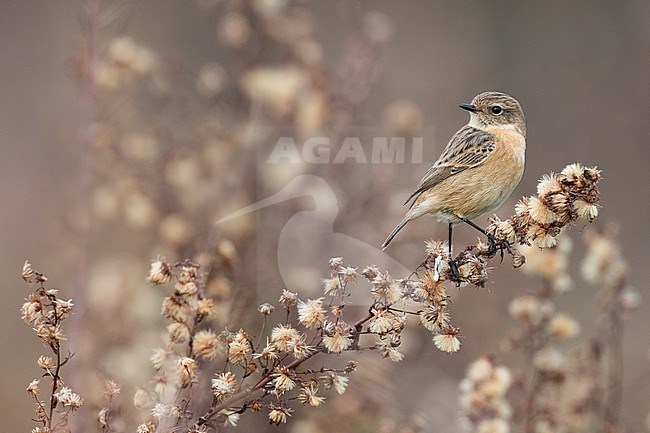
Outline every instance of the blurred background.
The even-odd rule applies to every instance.
[[[145,386],[151,375],[148,358],[163,336],[159,313],[163,291],[145,285],[149,262],[161,254],[171,261],[192,258],[210,272],[207,290],[216,300],[220,314],[215,325],[237,328],[259,320],[250,313],[260,302],[276,302],[283,286],[311,297],[320,291],[320,278],[327,277],[329,257],[343,255],[348,265],[361,267],[384,260],[393,269],[414,269],[423,258],[425,238],[446,239],[446,226],[426,218],[410,223],[386,252],[398,262],[392,262],[375,250],[405,212],[401,204],[456,130],[467,121],[467,113],[456,107],[484,90],[507,91],[521,102],[528,120],[527,172],[512,198],[496,212],[504,219],[512,214],[517,197],[533,194],[539,177],[575,161],[603,169],[601,213],[595,224],[615,223],[630,270],[629,281],[647,299],[646,279],[642,273],[648,258],[648,192],[650,92],[650,5],[647,1],[501,2],[219,0],[157,1],[125,2],[0,2],[0,202],[0,269],[5,276],[0,329],[0,421],[6,431],[29,431],[33,407],[24,389],[39,372],[35,362],[44,348],[20,318],[19,309],[28,291],[19,274],[27,258],[79,307],[68,331],[70,349],[76,353],[71,378],[91,408],[104,378],[113,378],[123,386],[123,410],[127,415],[135,386]],[[466,289],[454,297],[454,323],[462,328],[463,349],[451,356],[437,351],[427,337],[414,331],[405,366],[374,359],[350,383],[360,382],[347,407],[332,396],[326,412],[384,414],[350,426],[350,431],[364,431],[379,418],[384,432],[415,419],[429,431],[458,431],[457,385],[470,361],[483,353],[494,353],[513,323],[506,313],[510,298],[539,284],[511,267],[507,259],[492,272],[489,290]],[[623,423],[633,431],[643,431],[648,413],[650,308],[646,304],[626,322]],[[595,287],[581,281],[582,238],[593,226],[572,227],[573,251],[568,258],[575,289],[561,298],[561,308],[580,320],[586,337],[598,332],[594,311]],[[375,137],[403,137],[406,144],[405,162],[361,163],[355,158],[333,161],[347,137],[356,137],[369,161]],[[280,137],[291,137],[300,153],[309,137],[325,137],[332,158],[316,165],[304,159],[269,163]],[[330,431],[320,409],[299,417],[279,431]],[[274,204],[223,224],[213,224],[234,211],[283,191]],[[476,232],[462,227],[454,232],[456,248],[475,242]],[[268,429],[265,416],[248,415],[244,427]],[[418,139],[423,143],[421,161],[409,158]],[[345,237],[339,250],[334,234]]]

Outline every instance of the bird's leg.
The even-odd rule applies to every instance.
[[[488,254],[492,257],[497,251],[497,246],[494,237],[491,233],[487,233],[485,229],[482,228],[470,220],[464,217],[459,217],[462,221],[474,228],[486,236],[488,240],[488,247],[489,245]],[[504,248],[501,243],[498,247],[500,251],[501,261],[502,263],[504,256]]]
[[[449,229],[448,248],[449,266],[454,276],[457,280],[458,284],[460,284],[460,276],[457,265],[455,261],[452,257],[452,239],[453,225],[449,222]]]

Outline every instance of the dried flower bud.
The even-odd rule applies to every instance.
[[[371,281],[375,278],[376,278],[379,273],[379,269],[376,265],[372,265],[367,267],[363,270],[361,274],[368,280]]]
[[[197,302],[196,311],[197,314],[202,317],[207,317],[215,315],[214,306],[214,301],[209,298],[202,298]]]
[[[210,360],[215,358],[221,346],[221,344],[216,334],[212,331],[207,329],[196,332],[192,340],[192,349],[194,354],[199,357],[205,359]]]
[[[552,223],[556,221],[556,217],[552,210],[543,203],[539,198],[535,197],[530,197],[528,204],[528,209],[530,217],[536,222],[541,225],[547,225]]]
[[[381,308],[371,309],[371,313],[373,316],[369,323],[368,328],[370,332],[378,334],[384,334],[391,330],[392,330],[392,319],[388,311]]]
[[[195,377],[198,366],[195,360],[191,358],[187,357],[181,357],[176,363],[179,382],[182,387],[187,387],[192,381]]]
[[[84,400],[80,395],[74,392],[68,387],[62,387],[59,391],[54,394],[59,403],[66,407],[70,408],[71,411],[74,412],[83,405]]]
[[[514,248],[511,249],[512,255],[512,263],[514,268],[518,268],[522,266],[526,261],[526,257],[518,250]]]
[[[324,295],[328,296],[335,297],[343,295],[343,288],[341,284],[341,281],[337,275],[333,277],[328,278],[320,280],[323,286]]]
[[[270,376],[273,378],[272,383],[278,396],[281,395],[288,391],[292,390],[296,387],[297,383],[297,379],[295,371],[291,369],[287,368],[283,366],[279,366],[275,368],[274,373]]]
[[[196,295],[198,292],[198,288],[194,281],[187,281],[182,283],[178,282],[175,286],[175,293],[180,296],[185,297],[190,297]]]
[[[30,395],[36,398],[39,395],[40,391],[39,385],[40,381],[35,379],[31,381],[26,390]]]
[[[325,397],[319,396],[317,395],[318,391],[318,386],[313,384],[308,385],[310,386],[301,387],[301,390],[298,399],[303,405],[309,405],[313,407],[317,407],[321,405],[325,401]]]
[[[395,347],[393,345],[390,341],[380,340],[376,345],[379,353],[382,357],[391,359],[391,361],[395,362],[399,362],[404,359],[404,355]]]
[[[359,274],[357,272],[357,268],[349,267],[343,267],[338,271],[338,275],[342,280],[344,285],[346,285],[350,283],[355,281]]]
[[[184,323],[174,322],[167,326],[167,329],[170,341],[178,344],[187,342],[190,338],[190,330]]]
[[[228,357],[228,361],[234,364],[247,364],[249,356],[251,352],[251,345],[249,336],[244,331],[240,329],[234,336],[232,340],[229,344]]]
[[[562,340],[572,338],[578,335],[580,331],[580,324],[575,320],[566,314],[558,313],[549,320],[547,327],[548,333],[552,336]]]
[[[288,324],[287,325],[281,324],[272,329],[271,335],[271,342],[278,350],[285,351],[293,350],[295,343],[299,341],[301,337],[299,332]]]
[[[371,281],[372,285],[372,293],[376,302],[382,303],[384,305],[389,305],[398,301],[402,295],[401,289],[399,285],[390,275],[387,271],[383,273],[379,272],[375,278]]]
[[[581,199],[576,199],[573,204],[576,214],[579,218],[586,219],[590,221],[594,219],[598,216],[599,210],[598,205],[591,204]]]
[[[457,336],[459,330],[455,328],[449,328],[445,333],[436,335],[433,337],[433,341],[436,347],[440,350],[449,353],[457,352],[460,348],[461,343]]]
[[[266,316],[270,315],[274,312],[275,308],[272,304],[268,303],[264,303],[258,306],[258,312]]]
[[[333,273],[338,273],[339,269],[343,266],[343,258],[341,257],[334,257],[329,260],[329,264],[330,268]]]
[[[160,258],[153,262],[152,262],[148,278],[148,282],[155,285],[165,284],[170,280],[172,275],[169,265],[165,262],[164,258]]]
[[[298,301],[298,318],[301,324],[305,325],[308,328],[313,329],[321,326],[324,321],[326,316],[326,312],[322,305],[323,298],[319,298],[314,300],[307,300],[306,302]]]
[[[328,351],[332,353],[340,353],[349,348],[353,341],[346,324],[339,321],[336,326],[333,327],[334,329],[326,333],[323,337],[323,344]]]
[[[237,387],[237,380],[235,376],[232,372],[227,372],[218,374],[212,379],[211,384],[211,389],[215,398],[221,400],[226,397],[234,393]]]
[[[270,424],[278,425],[282,423],[286,423],[288,418],[294,410],[284,405],[284,403],[277,405],[270,402],[269,407],[270,411],[268,416]]]
[[[543,196],[560,192],[562,190],[562,186],[557,175],[553,173],[549,174],[545,174],[540,180],[537,186],[537,192],[539,196]]]
[[[31,263],[29,261],[25,261],[22,271],[22,279],[29,284],[33,284],[35,281],[36,274],[32,267]]]
[[[38,366],[44,370],[49,371],[53,370],[56,368],[56,364],[52,358],[48,356],[40,356],[37,362]]]
[[[348,360],[345,367],[344,372],[347,374],[349,374],[355,371],[356,371],[358,365],[357,361],[352,360]]]
[[[297,301],[298,301],[297,294],[293,292],[284,289],[282,294],[279,300],[279,302],[284,308],[288,309],[296,305]]]

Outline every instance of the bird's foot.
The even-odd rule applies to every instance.
[[[494,237],[492,233],[487,233],[488,243],[488,251],[489,257],[493,257],[499,250],[501,262],[502,264],[504,257],[504,250],[510,247],[507,241],[502,241],[497,244]],[[505,247],[504,245],[505,242]]]
[[[461,282],[461,277],[459,273],[458,267],[456,263],[456,259],[450,259],[448,263],[451,271],[456,281],[457,286],[460,286]]]

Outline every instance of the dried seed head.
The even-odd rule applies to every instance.
[[[324,294],[327,296],[335,297],[343,295],[343,288],[341,285],[341,281],[337,275],[333,277],[327,278],[321,280],[323,286]]]
[[[355,371],[356,371],[358,364],[357,362],[353,360],[349,360],[346,364],[346,366],[344,370],[346,374],[349,374]]]
[[[288,309],[296,305],[298,299],[297,298],[297,294],[288,290],[284,289],[282,294],[279,300],[279,302],[284,308]]]
[[[277,405],[273,403],[268,404],[270,409],[268,417],[271,424],[278,425],[282,423],[286,423],[288,417],[290,417],[293,410],[285,405],[283,401],[281,404]]]
[[[178,383],[183,387],[187,387],[192,381],[195,377],[198,366],[195,360],[191,358],[187,357],[183,357],[178,359],[176,363],[178,378]]]
[[[553,223],[556,219],[555,215],[539,198],[535,197],[531,197],[528,202],[528,208],[530,217],[536,222],[541,225],[545,225]]]
[[[392,319],[388,311],[380,308],[376,309],[371,309],[371,313],[373,316],[370,320],[368,328],[370,332],[378,334],[384,334],[391,330],[392,330]]]
[[[375,278],[371,281],[372,287],[372,293],[376,302],[388,305],[395,303],[403,296],[399,284],[391,277],[387,271],[384,273],[379,272]]]
[[[179,344],[187,342],[190,338],[190,330],[184,323],[174,322],[167,326],[168,335],[171,342]]]
[[[273,313],[275,309],[275,308],[272,304],[268,303],[264,303],[258,306],[258,312],[262,314],[263,315],[267,316]]]
[[[357,268],[349,267],[343,267],[338,271],[338,275],[342,280],[345,286],[346,285],[352,282],[356,281],[356,279],[359,275],[357,271]]]
[[[29,261],[25,261],[22,271],[22,279],[29,284],[33,284],[35,281],[36,274],[32,267],[31,263]]]
[[[301,390],[298,399],[303,405],[309,405],[313,407],[317,407],[321,405],[325,401],[325,397],[319,396],[317,395],[318,391],[318,386],[313,384],[308,385],[310,386],[301,387]]]
[[[271,335],[271,342],[278,350],[283,351],[287,351],[292,350],[295,343],[299,341],[301,337],[300,333],[289,324],[281,324],[272,329]]]
[[[31,381],[26,390],[32,397],[38,397],[38,396],[40,392],[40,388],[39,386],[40,380],[35,379]]]
[[[215,333],[208,329],[197,331],[192,340],[192,348],[194,355],[195,355],[203,359],[210,360],[214,359],[217,355],[221,346],[220,341]]]
[[[562,191],[562,186],[558,177],[554,172],[550,174],[545,174],[540,180],[537,186],[537,192],[539,196],[545,196],[549,194],[553,194]]]
[[[321,326],[325,319],[326,315],[326,311],[322,305],[323,298],[320,298],[312,300],[307,300],[306,302],[298,301],[298,318],[301,324],[302,324],[308,328],[313,329]]]
[[[156,285],[165,284],[170,280],[172,275],[169,265],[166,263],[164,258],[160,258],[152,263],[147,280],[150,283]]]
[[[399,362],[404,359],[404,355],[389,341],[384,340],[380,340],[376,345],[379,352],[382,357],[387,358],[394,362]]]
[[[584,175],[585,171],[585,167],[579,163],[575,163],[567,166],[562,170],[559,177],[561,182],[564,184],[577,187],[579,188],[585,186],[586,179]]]
[[[49,370],[53,370],[56,368],[56,364],[52,358],[48,356],[40,356],[37,362],[38,366],[44,370],[48,371]]]
[[[320,379],[323,383],[326,389],[330,389],[334,388],[338,394],[342,395],[345,391],[347,389],[349,378],[332,372],[328,372],[327,376],[322,376]]]
[[[442,334],[438,334],[433,337],[433,341],[436,347],[440,350],[449,353],[457,352],[460,348],[461,344],[457,336],[459,330],[455,328],[449,328],[446,332]]]
[[[379,268],[375,265],[371,265],[362,270],[361,276],[362,274],[367,280],[371,281],[378,276],[379,272]]]
[[[343,265],[343,258],[341,257],[334,257],[329,260],[329,264],[330,268],[333,273],[338,273],[338,272]]]
[[[228,355],[228,362],[235,364],[248,364],[248,357],[251,352],[251,345],[250,340],[247,334],[242,330],[240,330],[234,335],[232,340],[229,344]]]
[[[572,338],[578,335],[580,331],[580,324],[576,320],[565,314],[561,313],[556,313],[549,321],[547,325],[547,331],[552,336],[562,340]]]
[[[291,369],[287,368],[283,366],[277,366],[271,376],[273,378],[272,383],[278,396],[281,395],[288,391],[293,390],[297,385],[297,377],[295,371]]]
[[[340,321],[333,331],[327,335],[323,335],[323,344],[328,351],[332,353],[340,353],[345,350],[349,348],[353,341],[347,329],[347,325],[341,322]]]
[[[550,194],[544,197],[544,202],[549,209],[554,213],[557,221],[563,224],[565,224],[570,221],[571,217],[569,210],[569,199],[565,193],[562,192],[558,193]]]
[[[581,199],[576,199],[573,204],[576,214],[579,218],[586,219],[590,221],[594,220],[598,215],[599,209],[598,205],[589,203]]]
[[[214,397],[220,400],[234,393],[237,387],[237,380],[233,372],[226,372],[224,373],[216,374],[215,378],[211,379],[211,389]]]

